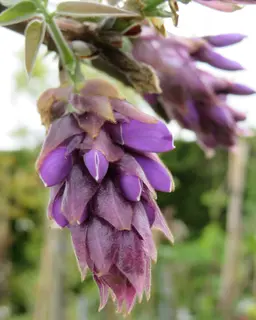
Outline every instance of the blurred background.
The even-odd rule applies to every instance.
[[[173,247],[159,234],[155,234],[159,252],[158,261],[153,267],[151,300],[142,302],[127,319],[146,320],[222,320],[235,319],[239,320],[256,319],[256,156],[256,141],[254,137],[240,141],[236,153],[232,154],[221,150],[211,159],[206,159],[204,152],[194,143],[194,136],[185,130],[180,130],[175,124],[170,126],[176,139],[176,149],[162,158],[174,175],[177,190],[171,194],[159,194],[159,203],[177,241]],[[58,85],[57,62],[53,55],[45,55],[46,49],[42,48],[41,57],[37,62],[33,79],[28,83],[23,68],[23,38],[1,27],[0,32],[1,45],[0,56],[1,65],[0,80],[1,87],[0,151],[0,320],[114,320],[123,318],[115,313],[111,302],[100,314],[98,310],[99,299],[97,289],[89,273],[85,282],[81,282],[68,232],[50,229],[46,218],[47,192],[34,171],[34,164],[44,136],[44,129],[41,125],[39,116],[36,111],[36,99],[45,88]],[[194,36],[231,32],[240,32],[250,36],[242,43],[221,51],[234,60],[238,60],[248,69],[244,72],[221,73],[228,77],[255,88],[256,66],[256,7],[249,7],[231,14],[220,13],[195,4],[187,6],[180,5],[180,21],[178,29],[168,25],[170,31],[178,34]],[[243,125],[255,131],[256,117],[256,96],[245,98],[232,98],[229,103],[236,108],[248,112],[248,121]],[[146,105],[130,90],[117,83],[128,99],[147,111]],[[87,78],[100,76],[88,67],[86,71]]]

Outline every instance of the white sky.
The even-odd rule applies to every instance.
[[[221,50],[226,56],[238,61],[246,67],[246,71],[240,72],[221,72],[221,74],[227,76],[232,79],[256,88],[256,6],[249,6],[239,11],[232,13],[224,13],[215,11],[194,3],[187,5],[187,6],[180,4],[180,13],[179,26],[175,31],[172,26],[170,31],[183,35],[194,36],[233,32],[239,32],[248,35],[248,38],[240,44],[226,48]],[[18,95],[20,97],[14,99],[14,74],[20,62],[18,60],[16,54],[24,47],[24,38],[14,33],[3,28],[0,28],[0,37],[1,41],[0,60],[1,65],[0,80],[0,96],[1,100],[0,109],[1,114],[0,121],[0,149],[11,149],[19,147],[19,143],[13,138],[9,136],[11,132],[20,127],[26,126],[38,135],[43,135],[44,130],[40,123],[40,120],[36,110],[36,102],[32,98],[25,94]],[[248,115],[247,126],[256,126],[256,95],[253,96],[240,98],[234,96],[230,98],[230,104],[236,108],[247,112]],[[54,72],[54,64],[49,58],[46,62],[52,71],[50,77],[52,86],[57,85],[57,78]],[[220,72],[214,69],[213,71],[220,75]]]

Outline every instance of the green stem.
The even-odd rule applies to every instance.
[[[47,9],[44,5],[40,0],[36,0],[37,6],[38,4],[38,9],[40,10],[44,17],[47,24],[47,27],[50,34],[55,43],[59,53],[60,57],[61,60],[69,75],[71,80],[75,83],[76,81],[75,77],[76,69],[76,59],[72,51],[68,45],[60,30],[55,21],[54,16],[54,15],[49,13]]]

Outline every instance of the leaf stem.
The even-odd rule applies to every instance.
[[[42,1],[40,0],[34,0],[37,4],[38,8],[43,15],[45,19],[47,26],[47,28],[51,36],[55,43],[57,48],[63,65],[68,73],[71,80],[75,83],[76,81],[76,59],[71,49],[68,45],[59,28],[54,18],[54,14],[50,13],[49,12]]]

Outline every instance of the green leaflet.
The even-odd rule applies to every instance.
[[[126,17],[139,17],[138,13],[126,10],[112,6],[94,2],[76,1],[66,1],[68,2],[63,2],[58,5],[57,8],[57,14],[78,17],[88,17],[105,16]]]
[[[42,44],[45,34],[46,26],[44,21],[42,21],[35,19],[29,23],[25,31],[25,64],[27,73],[30,78],[33,69],[40,46]]]
[[[0,26],[4,26],[14,24],[19,22],[24,21],[35,15],[37,12],[37,8],[35,4],[31,1],[22,1],[7,9],[0,14]]]

